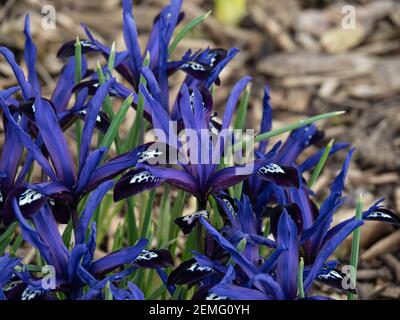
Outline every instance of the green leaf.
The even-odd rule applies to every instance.
[[[151,219],[154,202],[156,191],[156,189],[152,189],[149,194],[149,197],[147,201],[147,204],[143,221],[143,223],[141,231],[141,237],[144,238],[148,238],[151,225]]]
[[[140,139],[140,135],[143,133],[144,129],[143,125],[144,119],[143,120],[144,108],[144,98],[142,93],[139,89],[138,96],[138,101],[137,105],[135,118],[134,122],[129,131],[127,139],[125,143],[124,150],[126,151],[130,150],[139,144]],[[150,53],[147,51],[142,67],[148,67],[150,63]],[[139,81],[140,85],[146,86],[147,82],[142,74]]]
[[[234,129],[238,129],[243,130],[245,129],[246,122],[246,118],[251,90],[251,83],[249,83],[246,87],[245,91],[240,101],[236,118],[234,126]],[[233,186],[233,194],[236,199],[240,199],[241,197],[242,192],[243,182],[241,182]],[[230,190],[230,193],[232,193],[232,190]]]
[[[103,103],[103,107],[106,113],[107,113],[111,120],[113,120],[114,116],[114,112],[113,112],[111,100],[109,96],[107,95]],[[104,74],[101,66],[99,61],[97,61],[96,70],[96,71],[100,85],[104,84],[106,82]]]
[[[249,100],[251,92],[251,83],[249,83],[246,87],[246,88],[240,102],[234,126],[235,129],[242,129],[242,131],[245,127],[246,121],[246,116],[248,108]]]
[[[106,96],[103,103],[103,108],[104,110],[108,115],[111,121],[113,121],[115,116],[112,107],[112,103],[109,95],[106,95]],[[98,60],[96,70],[98,77],[98,78],[100,85],[105,83],[105,78],[100,64]],[[118,131],[114,139],[117,153],[120,154],[123,152],[121,145],[119,136]],[[102,140],[100,135],[99,139],[100,145],[102,142]]]
[[[170,299],[171,300],[181,300],[183,295],[185,295],[185,292],[183,292],[185,288],[183,287],[185,286],[176,286],[176,289],[173,295]]]
[[[257,142],[263,141],[287,132],[289,132],[306,126],[318,121],[333,118],[345,114],[345,111],[335,111],[337,112],[332,112],[319,115],[307,118],[280,128],[266,132],[256,135],[254,141]],[[234,144],[232,148],[235,152],[243,149],[243,146],[246,145],[246,141],[245,141]]]
[[[10,253],[13,255],[15,255],[17,251],[21,246],[23,242],[23,237],[21,232],[16,238],[13,243],[10,249]]]
[[[147,299],[150,300],[157,300],[166,290],[166,288],[164,284],[161,285],[152,293],[151,294]]]
[[[332,139],[328,144],[314,171],[313,172],[311,177],[308,183],[308,187],[311,188],[313,188],[312,187],[319,177],[325,165],[333,145],[334,141],[334,139]]]
[[[70,248],[71,239],[72,235],[73,227],[72,220],[70,220],[67,225],[67,226],[64,231],[62,236],[63,240],[64,243],[67,248]]]
[[[100,207],[101,209],[98,216],[96,224],[97,226],[97,243],[102,243],[107,234],[112,221],[115,217],[119,215],[124,205],[124,202],[120,202],[114,203],[113,198],[111,194],[106,194],[106,195],[101,203]]]
[[[179,229],[175,223],[175,219],[181,216],[183,210],[185,205],[185,201],[187,197],[187,195],[185,191],[180,190],[179,192],[178,190],[178,195],[176,198],[171,210],[171,215],[169,233],[168,239],[176,239],[178,236]],[[173,242],[170,246],[169,251],[174,255],[176,247],[177,242]]]
[[[75,61],[75,84],[77,84],[81,81],[82,77],[82,58],[81,45],[79,37],[76,38],[75,47],[75,57],[74,55]]]
[[[112,249],[112,252],[116,251],[122,248],[123,244],[124,228],[123,224],[121,223],[120,223],[117,228],[115,233],[114,238]]]
[[[350,264],[352,268],[350,270],[350,280],[352,284],[356,285],[356,275],[358,267],[359,255],[360,246],[361,232],[361,228],[357,227],[353,232]],[[355,220],[362,220],[363,204],[363,198],[361,193],[357,200],[356,205],[356,209]],[[348,300],[354,300],[355,295],[349,292],[347,295]]]
[[[171,215],[170,212],[171,212],[170,207],[170,187],[168,184],[164,184],[163,188],[164,188],[161,199],[160,204],[160,208],[157,227],[157,242],[159,245],[164,243],[168,241],[168,236],[169,232]]]
[[[135,208],[135,199],[134,197],[130,197],[126,200],[127,206],[127,212],[125,216],[125,220],[127,232],[128,244],[130,245],[134,245],[138,238],[138,234],[139,234],[137,225],[136,220],[134,208]]]
[[[110,288],[110,282],[107,282],[107,283],[104,289],[105,293],[105,300],[113,300],[113,296]]]
[[[211,11],[209,11],[204,14],[194,19],[187,24],[177,35],[174,39],[170,46],[169,45],[168,54],[170,55],[174,52],[178,45],[181,40],[196,26],[206,20],[211,13]]]
[[[112,121],[102,141],[100,146],[105,147],[108,149],[111,147],[112,143],[116,138],[118,134],[118,131],[130,107],[132,103],[133,98],[132,94],[126,98],[122,104],[120,109]]]
[[[12,223],[0,237],[0,256],[3,256],[5,251],[7,247],[10,243],[11,242],[18,224],[16,223],[18,222],[13,222],[15,223]]]
[[[304,266],[304,259],[301,257],[300,259],[298,271],[298,294],[300,299],[306,298],[305,297],[303,280]]]
[[[297,122],[268,132],[262,133],[256,136],[255,141],[258,142],[269,139],[275,136],[282,134],[286,132],[292,131],[296,129],[304,127],[317,121],[333,118],[344,114],[346,112],[344,111],[335,111],[337,112],[332,112],[319,115],[303,119]]]
[[[108,60],[108,69],[110,72],[114,69],[115,57],[116,50],[115,47],[115,42],[113,42],[111,48],[110,54]]]
[[[214,196],[210,195],[208,199],[211,207],[213,211],[213,215],[211,217],[214,225],[218,230],[222,228],[224,224],[223,221],[222,216],[219,210],[216,199],[215,200]]]
[[[237,250],[242,253],[246,247],[247,243],[247,242],[246,238],[242,238],[236,247]],[[233,265],[235,263],[233,259],[232,260],[232,256],[228,261],[227,265],[231,264]]]

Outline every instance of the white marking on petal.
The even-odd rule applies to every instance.
[[[229,211],[235,216],[237,215],[234,209],[234,208],[229,200],[225,199],[223,199],[223,201],[226,205],[227,206]]]
[[[97,114],[96,121],[97,122],[101,123],[101,117],[98,115]],[[86,115],[87,113],[87,111],[86,110],[82,110],[78,112],[81,114]]]
[[[219,135],[219,131],[210,120],[209,125],[209,130],[211,134],[217,136]]]
[[[206,71],[206,70],[203,65],[194,61],[190,61],[186,63],[184,63],[181,67],[183,68],[187,68],[191,69],[195,71]]]
[[[159,157],[159,156],[163,154],[162,152],[157,149],[155,150],[150,150],[142,152],[139,153],[140,157],[139,155],[138,163],[142,163],[150,159]]]
[[[225,300],[229,298],[226,296],[220,296],[214,293],[210,293],[206,296],[205,300]]]
[[[137,257],[135,260],[147,260],[147,261],[158,257],[158,256],[155,252],[146,250],[142,250],[142,251]]]
[[[19,198],[19,206],[23,206],[27,204],[29,204],[37,200],[42,198],[43,196],[41,193],[35,190],[31,189],[28,189],[22,193]]]
[[[10,291],[16,287],[17,287],[17,285],[22,283],[22,280],[19,280],[11,282],[3,287],[3,291],[7,292]]]
[[[258,171],[259,174],[276,173],[285,173],[283,169],[278,165],[273,163],[270,163],[260,168]]]
[[[189,271],[195,272],[198,271],[211,271],[214,269],[211,267],[206,267],[208,266],[203,267],[201,266],[196,262],[197,263],[193,263],[189,268],[186,269]]]
[[[146,182],[146,183],[159,181],[157,180],[159,179],[155,177],[148,171],[143,171],[139,173],[138,173],[132,177],[129,183],[131,184],[138,183]]]
[[[21,296],[21,300],[33,300],[37,295],[41,295],[43,292],[43,290],[37,290],[29,288],[26,288],[22,294]]]
[[[214,54],[216,53],[212,54],[210,61],[210,66],[213,67],[214,67],[214,65],[217,59],[216,58],[216,54]]]
[[[192,225],[193,221],[201,216],[205,217],[203,218],[208,218],[208,214],[207,211],[203,210],[198,212],[184,216],[182,220],[186,222],[190,225],[191,223]]]
[[[326,280],[333,279],[342,279],[342,276],[335,270],[331,270],[331,271],[325,274],[320,274],[319,273],[318,278],[322,279],[321,278]]]
[[[90,42],[86,40],[82,40],[84,41],[81,41],[81,46],[83,47],[87,47],[96,49],[96,46],[95,46]]]
[[[389,215],[385,213],[381,212],[373,212],[366,217],[371,218],[378,218],[391,219],[393,218]]]

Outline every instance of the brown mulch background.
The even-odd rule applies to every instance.
[[[222,86],[217,89],[215,102],[221,110],[230,89],[241,76],[250,75],[254,77],[248,120],[248,127],[258,128],[262,99],[263,86],[268,83],[271,87],[275,128],[311,115],[338,110],[347,110],[346,115],[319,125],[326,129],[326,143],[333,138],[337,141],[347,141],[357,148],[348,176],[346,193],[349,205],[336,214],[337,221],[354,215],[354,202],[359,193],[363,192],[366,207],[372,204],[374,200],[384,196],[388,207],[400,212],[400,111],[400,3],[395,0],[334,1],[314,0],[248,0],[248,11],[238,26],[223,24],[213,14],[187,38],[181,44],[175,55],[179,57],[185,50],[212,47],[237,47],[242,51],[222,74]],[[30,12],[33,37],[38,47],[40,60],[38,70],[44,85],[44,96],[54,88],[57,74],[62,66],[54,55],[63,42],[74,39],[77,35],[85,37],[79,23],[84,21],[98,37],[108,44],[115,40],[118,48],[123,48],[121,3],[117,0],[88,0],[84,1],[64,0],[7,0],[0,0],[0,44],[10,46],[22,62],[24,40],[22,31],[24,15]],[[362,232],[362,246],[358,288],[362,299],[400,299],[400,231],[383,224],[368,222]],[[166,0],[135,1],[134,12],[141,40],[145,41],[154,17],[162,6],[166,4]],[[329,159],[327,168],[315,187],[324,196],[344,157],[342,153]],[[214,8],[214,0],[184,0],[185,22]],[[342,15],[341,10],[344,4],[352,4],[356,9],[357,27],[353,30],[345,30],[341,27]],[[56,30],[44,30],[41,26],[41,7],[47,4],[53,5],[56,10]],[[0,88],[13,85],[13,75],[4,60],[0,58]],[[350,244],[349,240],[338,254],[345,263]],[[173,80],[173,85],[181,80],[178,74]],[[340,298],[342,294],[332,291],[332,296]]]

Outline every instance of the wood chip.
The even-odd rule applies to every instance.
[[[385,262],[387,266],[391,269],[395,276],[396,281],[399,285],[400,281],[400,262],[394,255],[389,253],[389,254],[382,255],[381,259]]]
[[[321,42],[322,47],[329,53],[340,53],[348,51],[353,48],[359,45],[364,39],[367,33],[367,31],[361,24],[357,24],[357,27],[353,29],[344,29],[341,27],[335,28],[328,31],[322,35]]]
[[[395,251],[400,249],[400,230],[399,230],[379,241],[361,255],[361,259],[366,260],[372,259],[386,253],[390,253],[395,252]]]

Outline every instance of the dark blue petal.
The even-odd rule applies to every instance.
[[[84,210],[81,215],[77,229],[75,233],[76,237],[76,244],[84,243],[86,230],[87,230],[91,219],[96,209],[105,195],[111,188],[113,185],[113,181],[109,181],[102,184],[89,196],[87,204]]]
[[[72,40],[68,42],[63,44],[57,53],[57,58],[62,58],[73,57],[75,53],[75,48],[76,40]],[[85,54],[89,52],[94,52],[99,51],[99,49],[96,44],[89,40],[83,39],[81,40],[80,41],[82,54]]]
[[[35,45],[32,40],[30,28],[30,19],[29,15],[26,15],[25,20],[24,34],[25,36],[25,45],[24,56],[25,62],[27,66],[28,72],[28,80],[31,85],[33,90],[34,90],[35,94],[40,96],[40,85],[38,77],[35,66],[37,58],[37,50]]]
[[[318,164],[326,148],[324,148],[320,150],[320,151],[306,159],[303,163],[299,165],[298,169],[302,172],[309,170],[314,167]],[[333,145],[330,151],[329,156],[335,153],[340,150],[347,148],[350,144],[346,143],[338,143]]]
[[[123,0],[123,31],[125,43],[130,55],[130,64],[132,68],[132,72],[135,78],[137,84],[141,72],[142,60],[136,25],[132,13],[132,0]]]
[[[35,98],[35,119],[41,135],[49,153],[58,176],[68,187],[74,185],[76,178],[74,168],[74,163],[62,130],[59,125],[58,119],[50,105],[47,101],[39,97]]]
[[[264,289],[265,293],[273,297],[273,299],[278,300],[283,300],[285,299],[285,295],[281,287],[280,286],[270,275],[266,274],[258,274],[252,278],[249,283],[250,287],[251,286],[258,282],[261,284]]]
[[[227,102],[222,120],[222,129],[226,129],[228,128],[230,124],[237,104],[239,99],[242,92],[246,86],[252,79],[251,77],[244,77],[236,83],[234,87],[231,92]]]
[[[306,293],[309,290],[313,282],[319,273],[323,265],[328,258],[332,255],[335,250],[353,231],[355,229],[365,223],[361,220],[352,220],[352,221],[342,226],[342,228],[337,230],[330,238],[322,247],[319,252],[316,258],[311,271],[304,281],[304,289]]]
[[[85,190],[88,185],[89,182],[92,178],[94,174],[95,170],[103,158],[105,153],[106,153],[106,149],[107,148],[104,147],[97,149],[90,153],[84,165],[81,169],[78,175],[78,180],[77,184],[75,188],[75,192],[79,194],[80,193]]]
[[[145,239],[140,239],[135,246],[131,247],[124,248],[120,250],[107,255],[104,257],[97,260],[93,262],[89,270],[93,275],[103,275],[124,264],[129,263],[135,260],[135,259],[142,251],[149,241]]]
[[[34,96],[31,85],[29,83],[26,79],[23,71],[18,65],[15,60],[14,54],[7,48],[5,47],[0,47],[0,54],[2,54],[7,61],[10,66],[11,67],[21,89],[24,100],[28,100]]]
[[[254,289],[252,289],[230,284],[222,284],[215,286],[211,289],[209,291],[216,294],[221,297],[226,297],[232,300],[271,300],[273,299],[261,291]]]
[[[0,179],[1,183],[1,187],[3,191],[8,190],[12,187],[17,171],[18,166],[23,152],[23,146],[21,143],[17,133],[14,129],[12,125],[8,125],[5,129],[5,133],[4,140],[0,161],[0,170],[6,175]]]
[[[28,134],[22,130],[22,129],[15,121],[13,117],[12,117],[8,108],[0,98],[0,104],[8,121],[9,125],[11,125],[19,137],[20,140],[33,156],[35,159],[50,178],[54,181],[59,181],[53,170],[50,164],[47,160],[43,155],[41,151],[32,141]]]
[[[150,171],[143,168],[138,168],[130,171],[123,175],[120,180],[116,184],[114,190],[114,196],[113,194],[114,201],[119,201],[126,198],[144,191],[152,189],[160,185],[164,180],[152,174]]]
[[[200,217],[200,221],[205,228],[208,233],[219,243],[219,245],[229,253],[238,265],[249,275],[255,274],[257,271],[255,267],[227,240],[205,219],[202,217]]]
[[[299,245],[296,225],[288,214],[286,210],[284,210],[280,218],[278,226],[277,244],[279,247],[286,248],[278,257],[277,270],[277,281],[281,286],[285,294],[286,299],[294,299],[297,294],[297,279],[299,260]]]
[[[200,216],[202,216],[206,218],[208,218],[208,214],[206,210],[204,210],[198,212],[180,217],[174,220],[175,224],[177,224],[184,234],[187,234],[191,232],[198,223]]]
[[[295,167],[285,166],[278,164],[273,163],[269,163],[259,168],[256,175],[265,180],[271,181],[281,186],[293,186],[297,188],[300,186],[298,170]]]
[[[144,268],[164,268],[173,266],[174,264],[172,257],[169,251],[165,249],[158,250],[144,250],[136,257],[132,263],[133,265]]]
[[[96,120],[105,98],[115,81],[114,77],[105,83],[101,85],[99,89],[89,103],[89,106],[84,127],[82,131],[82,139],[80,152],[80,156],[79,167],[83,167],[89,153],[89,149],[94,129],[96,124]]]
[[[107,180],[109,180],[115,177],[127,169],[136,165],[143,151],[145,151],[148,147],[148,145],[143,145],[136,148],[129,152],[120,155],[112,159],[100,166],[96,169],[88,184],[88,188],[85,189],[85,192],[95,189],[99,184]]]
[[[70,58],[67,63],[62,70],[58,81],[56,87],[53,92],[51,100],[54,104],[57,112],[58,113],[65,111],[67,107],[72,94],[72,89],[75,84],[75,62],[74,58]],[[84,72],[85,66],[82,71]]]
[[[218,82],[218,77],[220,73],[223,69],[236,55],[239,51],[237,48],[233,48],[228,51],[228,52],[225,58],[214,67],[210,75],[204,84],[209,89],[214,82]]]
[[[194,259],[190,259],[180,264],[176,269],[172,271],[168,278],[167,285],[177,285],[190,284],[195,283],[203,279],[208,276],[215,271],[213,267],[207,266],[202,266]]]

